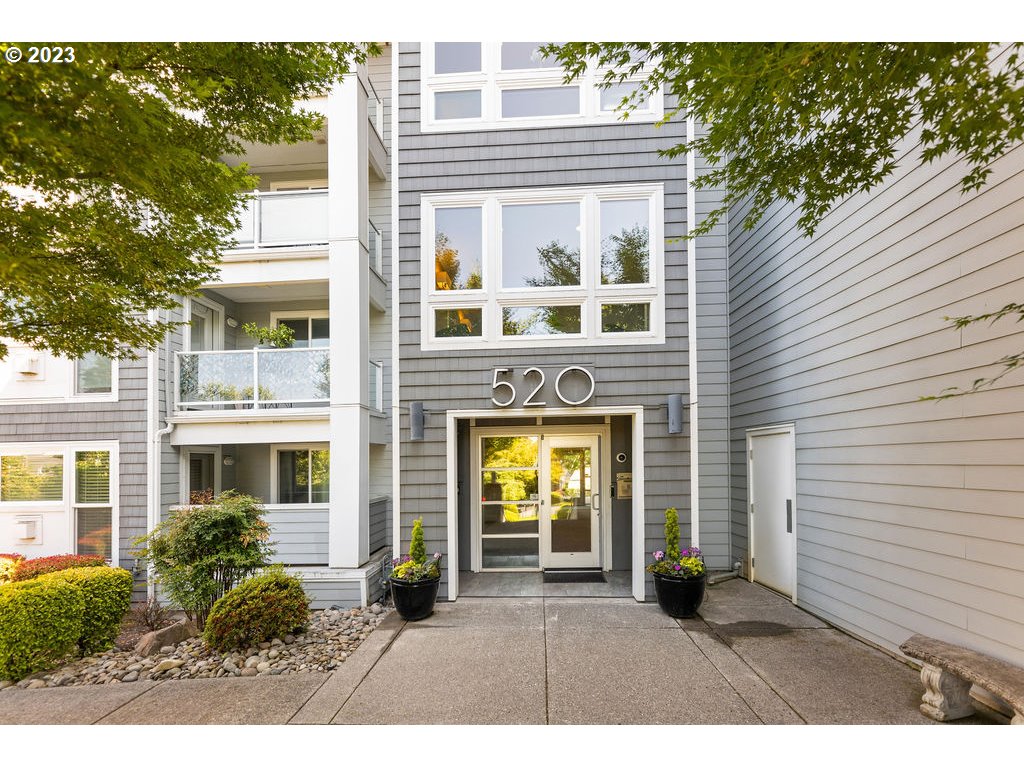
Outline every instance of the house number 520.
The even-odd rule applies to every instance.
[[[572,406],[581,405],[589,400],[595,392],[595,381],[592,373],[580,366],[569,366],[562,369],[555,378],[555,394],[562,403]],[[499,407],[507,407],[513,405],[517,398],[517,389],[511,381],[499,377],[511,376],[512,368],[497,368],[493,370],[492,385],[492,403]],[[536,399],[546,382],[546,375],[540,368],[530,367],[523,371],[521,377],[524,385],[529,391],[522,403],[523,407],[535,407],[547,405],[546,401]],[[578,399],[570,398],[563,390],[563,380],[569,376],[581,376],[586,380],[587,392]]]

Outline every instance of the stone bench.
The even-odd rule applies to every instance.
[[[1014,712],[1011,724],[1024,726],[1024,669],[987,655],[922,635],[916,633],[901,645],[900,650],[907,655],[923,662],[921,678],[926,689],[919,709],[927,716],[938,721],[954,720],[972,715],[975,711],[970,698],[971,685],[975,684],[1007,702]]]

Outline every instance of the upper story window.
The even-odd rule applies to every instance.
[[[425,132],[603,123],[622,120],[615,109],[635,86],[628,82],[605,88],[599,85],[603,71],[591,69],[571,84],[563,83],[564,72],[554,59],[540,55],[541,42],[480,43],[475,41],[425,43],[422,53],[421,128]],[[663,104],[660,95],[646,100],[631,111],[629,122],[653,122],[663,117]]]
[[[511,190],[422,196],[421,205],[422,344],[424,349],[499,348],[657,343],[664,340],[663,303],[663,192],[661,184],[574,188]]]
[[[9,356],[0,361],[0,402],[11,404],[111,402],[118,400],[118,364],[116,360],[94,353],[88,353],[77,359],[59,357],[47,351],[34,350],[19,343],[11,343]]]
[[[103,394],[111,393],[112,385],[113,361],[109,358],[95,353],[88,353],[76,361],[75,395]]]

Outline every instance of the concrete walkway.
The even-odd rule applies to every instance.
[[[392,615],[333,673],[251,678],[181,680],[33,690],[11,689],[0,692],[0,723],[240,724],[327,723],[370,724],[762,724],[935,724],[918,712],[922,687],[916,670],[826,625],[770,591],[737,579],[711,587],[699,619],[675,621],[651,604],[639,604],[628,598],[460,598],[456,603],[440,603],[430,619],[408,625]],[[959,723],[1006,722],[990,712]]]

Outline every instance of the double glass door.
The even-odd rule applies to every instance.
[[[519,434],[480,437],[479,495],[480,563],[483,570],[537,570],[545,568],[599,567],[600,457],[599,435],[564,435]]]

